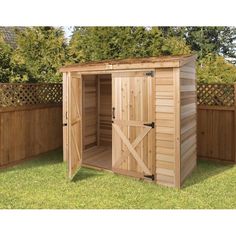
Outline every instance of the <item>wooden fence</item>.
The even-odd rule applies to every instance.
[[[49,151],[62,146],[62,84],[0,84],[0,167],[23,160],[41,153]],[[214,160],[219,160],[236,163],[236,149],[235,145],[236,139],[236,109],[235,96],[236,86],[227,84],[198,84],[198,109],[197,132],[197,147],[198,157]]]
[[[197,149],[198,157],[207,159],[224,161],[229,162],[236,162],[236,149],[235,145],[236,139],[236,114],[235,95],[235,91],[236,87],[232,84],[198,84],[197,96],[198,100],[197,128]]]
[[[0,167],[15,163],[39,154],[58,148],[62,146],[62,84],[0,84]]]

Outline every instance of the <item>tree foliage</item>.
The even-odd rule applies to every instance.
[[[11,81],[17,82],[21,81],[38,82],[57,82],[61,80],[61,75],[58,70],[65,62],[66,58],[66,45],[63,31],[61,28],[49,27],[30,27],[22,31],[19,32],[17,38],[17,47],[14,51],[12,56],[11,61],[13,65],[18,65],[14,74],[15,75],[11,77]]]
[[[143,27],[76,27],[69,45],[69,55],[72,61],[79,62],[118,58],[137,57],[143,57],[165,55],[171,55],[190,54],[191,50],[190,49],[181,38],[173,37],[165,38],[161,30],[156,27],[149,28]]]
[[[197,68],[197,75],[198,81],[202,82],[215,83],[213,82],[222,83],[231,83],[236,82],[236,66],[229,62],[225,60],[223,56],[220,56],[212,54],[208,54],[207,56],[199,61]]]
[[[11,48],[0,35],[0,82],[56,82],[61,81],[61,74],[57,71],[63,64],[67,63],[91,61],[109,59],[118,59],[134,57],[144,57],[166,55],[178,55],[198,53],[197,70],[197,76],[200,81],[209,82],[235,82],[236,66],[231,63],[236,63],[236,27],[74,27],[74,32],[68,45],[61,27],[29,27],[22,31],[18,31],[17,36],[16,49]]]
[[[209,54],[214,54],[223,56],[231,62],[236,63],[236,27],[208,27],[160,27],[165,37],[174,36],[183,38],[190,47],[193,52],[197,52],[199,59],[205,58]]]
[[[6,43],[1,35],[0,36],[0,82],[8,82],[9,78],[11,75],[11,60],[12,50],[10,46]]]

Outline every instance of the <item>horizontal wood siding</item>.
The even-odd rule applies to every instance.
[[[194,62],[191,62],[180,68],[180,113],[181,119],[180,123],[181,145],[181,161],[180,165],[181,167],[180,172],[181,184],[185,179],[192,171],[196,165],[197,153],[197,138],[196,131],[197,119],[196,100],[197,102],[196,93],[195,64]]]
[[[83,145],[84,149],[86,149],[97,145],[97,93],[97,76],[95,75],[84,75],[83,78],[83,132]]]
[[[156,90],[155,98],[156,104],[156,116],[155,120],[156,126],[156,179],[158,183],[169,186],[175,186],[175,109],[174,90],[173,71],[172,67],[167,69],[156,69],[156,78],[155,82]]]
[[[30,105],[32,106],[19,107],[15,107],[14,110],[10,109],[4,109],[0,110],[0,166],[9,165],[45,152],[58,148],[62,146],[62,109],[61,105],[50,106],[46,105]]]
[[[99,131],[100,145],[107,145],[111,146],[112,140],[112,98],[111,89],[112,91],[111,84],[111,75],[107,74],[105,75],[99,75],[100,83],[100,101],[99,120]]]

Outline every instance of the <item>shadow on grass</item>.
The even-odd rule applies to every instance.
[[[188,177],[183,186],[183,189],[200,183],[212,177],[222,173],[234,167],[234,165],[232,164],[219,163],[212,161],[211,161],[202,160],[198,161],[196,169],[194,170],[192,174]]]
[[[88,179],[89,178],[91,178],[100,177],[104,175],[104,172],[102,171],[93,170],[88,168],[81,168],[77,173],[73,179],[73,182],[75,182]]]
[[[27,159],[15,164],[10,165],[12,166],[7,166],[0,169],[0,173],[3,172],[8,172],[17,170],[21,170],[35,168],[43,166],[56,164],[64,162],[63,161],[63,156],[62,151],[61,149],[57,149],[46,153],[40,154],[27,160]]]

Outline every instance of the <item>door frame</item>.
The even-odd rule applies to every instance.
[[[68,93],[69,88],[68,81],[68,77],[70,77],[71,76],[69,72],[64,72],[63,75],[63,99],[65,99],[64,94],[64,81],[66,81],[67,82],[65,91],[66,91],[66,100],[63,104],[63,156],[63,160],[68,162],[68,157],[69,153],[68,146],[68,134],[69,136],[68,127],[68,108],[69,104]],[[111,81],[113,84],[113,72],[117,73],[127,72],[127,70],[118,70],[116,71],[106,71],[84,72],[80,73],[82,85],[83,85],[84,75],[88,75],[93,74],[97,75],[104,74],[110,74],[111,76]],[[131,176],[138,178],[144,178],[144,174],[133,171],[128,171],[120,169],[112,168],[112,172],[124,175]],[[154,127],[153,134],[154,149],[153,160],[153,169],[152,174],[156,176],[155,168],[156,170],[155,149],[155,145],[156,139],[155,141],[156,134],[155,129]],[[113,165],[113,142],[115,142],[113,132],[113,127],[112,129],[112,141],[111,139],[112,145],[112,167]],[[140,69],[136,69],[138,70],[128,70],[128,72],[137,72],[150,71],[150,70]],[[114,104],[113,102],[115,98],[114,96],[113,85],[112,88],[111,94],[112,104]],[[155,82],[154,83],[152,87],[152,96],[156,97],[155,96]],[[84,114],[84,103],[82,98],[82,120],[83,120]],[[97,167],[90,165],[89,164],[89,169],[90,168],[98,169]],[[83,126],[83,122],[82,123],[82,138],[84,133]],[[155,100],[153,97],[153,104],[155,110]],[[154,71],[154,76],[156,71],[153,68],[151,71]],[[84,89],[82,86],[82,93],[84,93]],[[155,117],[154,115],[153,120],[155,123]],[[153,80],[155,81],[155,76],[154,77]],[[67,137],[65,142],[65,136]],[[100,171],[103,168],[99,168]],[[65,120],[66,122],[65,124],[64,122]],[[142,121],[142,123],[146,123],[144,122]],[[83,99],[83,94],[82,97]],[[82,165],[83,167],[83,162]]]

